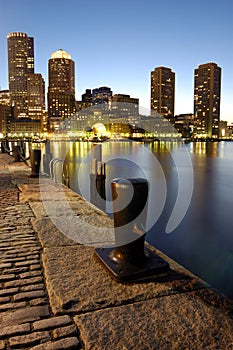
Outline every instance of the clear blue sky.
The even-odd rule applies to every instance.
[[[110,86],[114,93],[124,93],[139,98],[141,107],[150,108],[150,71],[160,65],[172,68],[176,75],[176,97],[175,114],[193,112],[193,80],[194,70],[200,63],[215,62],[222,68],[222,90],[221,119],[233,122],[233,0],[195,0],[120,0],[116,1],[94,0],[0,0],[0,83],[1,89],[8,89],[7,64],[7,36],[9,32],[20,31],[25,32],[35,40],[35,64],[36,72],[42,73],[47,87],[47,66],[51,53],[61,48],[70,53],[72,58],[75,62],[76,76],[76,96],[79,100],[86,88],[93,88],[101,86]]]

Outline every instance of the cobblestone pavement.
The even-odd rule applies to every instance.
[[[0,278],[0,350],[5,349],[31,349],[35,350],[44,349],[81,349],[82,347],[78,338],[77,329],[68,315],[54,316],[51,311],[44,281],[43,271],[41,261],[41,247],[36,235],[32,228],[30,220],[34,216],[28,203],[22,204],[18,202],[19,191],[12,183],[11,175],[7,173],[4,164],[0,163],[0,269],[1,273]]]

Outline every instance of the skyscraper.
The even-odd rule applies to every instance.
[[[48,115],[49,129],[52,131],[58,129],[61,122],[63,120],[70,117],[75,111],[75,71],[74,62],[71,58],[70,54],[61,49],[51,54],[48,64],[49,81],[48,92]]]
[[[157,113],[168,118],[174,116],[174,111],[175,89],[175,73],[169,68],[160,66],[154,69],[151,73],[151,113],[152,115]]]
[[[26,117],[28,114],[28,74],[30,73],[34,73],[34,41],[32,37],[28,37],[26,33],[14,32],[7,35],[8,42],[8,67],[9,89],[11,103],[16,106],[18,115]]]
[[[44,81],[41,74],[34,74],[34,39],[25,33],[19,32],[14,32],[7,35],[8,43],[8,67],[9,89],[10,101],[11,105],[15,106],[15,117],[28,117],[28,118],[40,120],[45,107],[45,94]]]
[[[41,74],[37,73],[38,74],[28,74],[28,88],[27,86],[28,92],[28,117],[31,119],[37,120],[41,120],[43,114],[45,110],[45,83],[43,78]]]
[[[221,68],[215,63],[211,62],[211,63],[202,64],[195,70],[194,85],[194,137],[209,138],[217,138],[219,135],[220,106],[221,82]]]

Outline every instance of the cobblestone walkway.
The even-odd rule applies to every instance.
[[[19,191],[12,183],[10,174],[7,174],[7,170],[0,164],[0,211],[0,320],[0,350],[5,349],[32,349],[37,350],[52,349],[81,349],[82,347],[77,334],[77,329],[73,323],[71,317],[67,315],[58,316],[54,317],[50,309],[45,285],[41,260],[41,247],[36,235],[32,228],[30,220],[34,216],[28,204],[22,204],[18,202]]]

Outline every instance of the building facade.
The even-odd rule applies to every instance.
[[[219,138],[220,105],[221,85],[221,68],[215,63],[211,62],[206,64],[199,65],[198,69],[195,69],[194,82],[194,137],[199,138]]]
[[[120,94],[114,94],[111,99],[109,103],[111,112],[115,112],[116,116],[120,117],[121,116],[138,116],[139,112],[139,99],[130,97],[130,95]]]
[[[52,54],[48,64],[49,85],[48,88],[48,118],[49,130],[52,131],[59,129],[60,122],[69,117],[75,112],[75,66],[74,62],[71,58],[70,54],[60,49]]]
[[[35,136],[39,137],[41,130],[41,124],[39,120],[34,120],[27,118],[19,118],[17,119],[13,118],[11,119],[10,120],[10,128],[9,126],[10,131],[10,135],[14,137],[31,137]]]
[[[174,117],[175,97],[175,73],[169,68],[160,66],[162,67],[156,67],[151,73],[151,114],[154,115],[158,114],[167,118]]]
[[[2,137],[6,137],[10,132],[10,121],[13,117],[14,113],[14,107],[8,106],[10,105],[0,104],[0,133]]]
[[[41,74],[37,73],[38,74],[28,74],[28,117],[34,120],[41,120],[44,112],[45,110],[45,83],[43,78]]]
[[[9,90],[0,90],[0,104],[3,105],[9,106],[11,105],[10,101],[10,97]]]
[[[45,107],[45,100],[44,81],[41,74],[34,74],[34,38],[30,37],[25,33],[19,32],[14,32],[7,35],[8,46],[8,70],[9,88],[10,104],[15,107],[15,117],[22,118],[31,118],[36,120],[40,120],[43,111]]]
[[[30,37],[25,33],[17,32],[9,33],[7,37],[8,43],[8,70],[9,88],[11,103],[16,106],[17,110],[17,115],[21,117],[26,117],[28,114],[28,74],[34,73],[34,39]]]
[[[108,87],[104,87],[106,86],[102,87],[96,88],[92,90],[92,103],[93,105],[104,104],[108,104],[112,96],[112,90]]]

